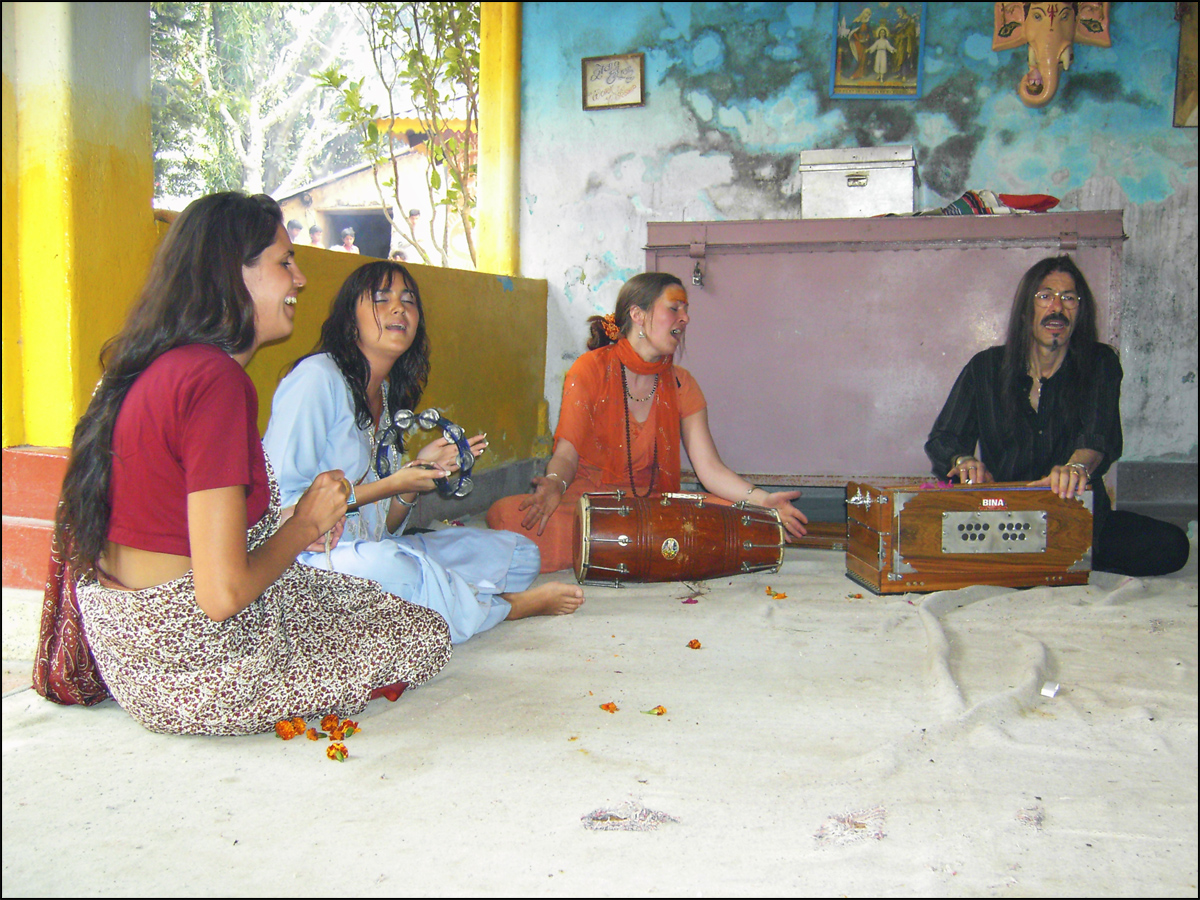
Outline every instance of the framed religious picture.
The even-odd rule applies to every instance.
[[[582,58],[582,101],[584,110],[608,109],[643,106],[645,102],[644,89],[644,53],[634,53],[625,55]]]
[[[1177,66],[1173,123],[1174,127],[1197,127],[1197,2],[1178,2],[1176,6],[1176,17],[1180,23],[1180,39]]]
[[[834,34],[829,95],[834,98],[916,99],[921,96],[923,84],[922,62],[927,3],[891,4],[852,2],[834,2]]]

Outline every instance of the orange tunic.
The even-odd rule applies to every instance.
[[[487,515],[488,527],[519,532],[533,539],[540,548],[542,573],[568,568],[573,564],[572,527],[581,494],[630,489],[629,470],[631,464],[636,492],[643,495],[650,486],[652,472],[654,494],[680,490],[680,422],[706,407],[706,401],[698,384],[688,371],[669,362],[656,367],[631,359],[627,341],[622,341],[581,355],[566,374],[556,440],[568,439],[581,457],[576,475],[541,534],[520,525],[528,511],[518,507],[530,495],[518,495],[501,499],[491,506]],[[625,429],[626,425],[621,368],[623,360],[631,370],[638,366],[661,370],[652,408],[644,424],[629,416],[629,443],[632,449],[627,455]]]

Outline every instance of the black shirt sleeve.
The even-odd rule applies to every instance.
[[[944,478],[958,456],[974,455],[980,434],[976,402],[977,395],[980,391],[979,354],[960,373],[941,412],[936,419],[925,446],[925,451],[932,464],[933,474],[940,479]]]

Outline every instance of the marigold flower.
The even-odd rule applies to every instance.
[[[275,727],[275,731],[278,737],[286,741],[291,739],[296,736],[297,732],[295,731],[294,722],[290,719],[285,719],[276,723]]]
[[[294,717],[292,720],[293,728],[296,735],[299,735],[304,733],[307,727],[306,721],[300,717]]]
[[[600,708],[610,713],[611,714],[615,714],[619,709],[614,702],[609,702],[601,705],[600,704]]]
[[[693,639],[688,642],[687,646],[692,649],[700,649],[702,645],[698,639]]]
[[[616,322],[615,316],[612,312],[602,317],[601,321],[605,332],[610,341],[614,342],[618,341],[622,333]]]
[[[787,599],[787,594],[781,592],[773,594],[773,599]]]
[[[324,733],[317,732],[316,728],[310,726],[305,733],[305,736],[311,741],[316,741],[326,736]]]
[[[345,760],[349,756],[348,751],[344,744],[338,743],[331,743],[327,748],[326,753],[328,758],[341,762]]]
[[[349,737],[361,730],[357,722],[347,719],[341,723],[341,730],[344,731],[346,737]]]
[[[321,721],[321,729],[327,732],[338,727],[339,723],[339,717],[335,714],[330,714],[323,717]]]
[[[344,739],[345,735],[344,731],[340,726],[329,729],[328,736],[331,741],[339,741]]]
[[[644,712],[644,714],[652,715],[661,716],[665,715],[667,711],[663,706],[659,705],[652,709]]]

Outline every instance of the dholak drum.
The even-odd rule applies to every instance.
[[[706,503],[706,495],[670,493],[650,498],[638,498],[619,492],[585,494],[581,496],[574,525],[574,568],[579,583],[619,586],[627,582],[651,582],[699,580],[757,571],[778,571],[783,559],[784,529],[778,511],[741,503],[728,506]]]

